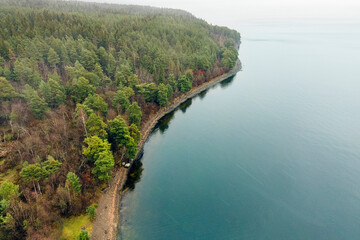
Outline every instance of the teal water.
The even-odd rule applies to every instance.
[[[314,239],[360,239],[360,24],[348,22],[338,23],[313,22],[259,23],[238,26],[237,30],[242,33],[242,43],[240,53],[243,69],[233,78],[206,91],[163,120],[145,145],[141,178],[133,190],[128,192],[122,201],[120,239],[130,240],[173,239]]]

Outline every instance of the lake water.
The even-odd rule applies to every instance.
[[[254,23],[238,26],[237,30],[242,33],[242,43],[240,53],[243,69],[235,77],[215,86],[187,103],[174,113],[166,117],[145,145],[141,178],[134,190],[127,193],[122,203],[120,238],[125,240],[244,239],[298,240],[313,239],[335,240],[344,239],[360,239],[360,24],[349,22],[293,22]]]

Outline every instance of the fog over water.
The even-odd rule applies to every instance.
[[[91,2],[101,2],[125,4],[147,5],[151,6],[182,9],[190,12],[196,16],[216,25],[224,25],[235,28],[238,24],[256,20],[293,19],[360,19],[360,1],[356,0],[267,0],[223,0],[221,1],[215,0],[130,0],[85,0]]]

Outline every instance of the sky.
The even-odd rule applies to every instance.
[[[90,2],[103,2],[125,4],[132,4],[181,9],[189,11],[197,17],[201,18],[213,24],[222,25],[233,25],[232,22],[244,22],[248,21],[270,19],[274,20],[291,19],[343,19],[360,19],[360,0],[84,0]]]

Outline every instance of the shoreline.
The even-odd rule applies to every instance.
[[[116,240],[118,235],[118,229],[120,220],[119,216],[121,195],[121,191],[126,181],[128,173],[131,167],[127,168],[120,167],[115,173],[113,178],[106,189],[102,192],[98,203],[98,207],[96,211],[96,218],[93,224],[93,230],[91,234],[91,239]],[[160,109],[157,113],[150,117],[148,121],[145,124],[141,132],[141,139],[138,145],[138,151],[135,158],[130,163],[132,164],[139,156],[143,151],[144,145],[159,120],[167,114],[173,111],[187,100],[194,97],[208,88],[233,76],[242,69],[239,59],[234,68],[230,71],[222,75],[212,79],[182,95],[178,98],[175,98],[173,102],[168,106]]]

